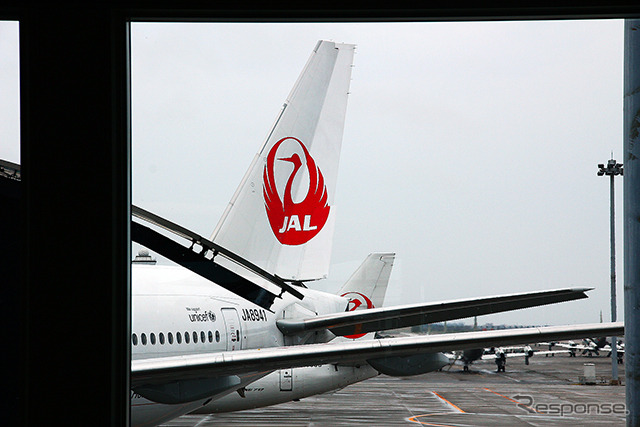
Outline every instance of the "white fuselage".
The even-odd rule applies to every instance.
[[[287,293],[275,300],[270,312],[181,267],[145,265],[132,265],[133,294],[132,299],[132,359],[175,356],[280,346],[291,344],[276,327],[277,318],[313,313],[324,314],[344,311],[348,300],[335,295],[303,288],[298,289],[306,295],[302,301]],[[162,404],[147,399],[132,391],[131,396],[131,417],[133,426],[156,425],[195,410],[206,413],[231,411],[266,406],[333,390],[378,375],[367,363],[360,366],[339,366],[327,365],[276,371],[265,376],[265,373],[240,376],[240,383],[193,402],[172,404]]]
[[[253,382],[243,389],[244,397],[239,393],[231,393],[210,402],[196,409],[193,413],[204,414],[236,411],[273,405],[332,391],[337,391],[347,386],[373,377],[380,374],[367,363],[356,366],[330,365],[322,365],[291,369],[281,369]]]

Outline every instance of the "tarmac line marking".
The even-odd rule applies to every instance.
[[[506,375],[503,374],[503,376],[512,380],[518,383],[522,382],[521,381],[521,380],[514,378],[510,376]]]
[[[504,377],[519,383],[522,381],[520,380],[504,374],[501,374],[500,377]],[[483,369],[479,371],[487,374],[494,375],[497,373],[495,371],[485,370],[487,369]]]
[[[463,410],[443,397],[439,394],[434,391],[432,391],[433,394],[449,405],[461,413],[466,413]]]
[[[483,388],[483,389],[499,396],[517,404],[518,406],[522,406],[527,408],[537,413],[541,413],[540,412],[533,408],[529,406],[525,405],[518,401],[503,395],[492,390],[487,388]]]
[[[418,415],[406,419],[407,421],[414,422],[423,425],[438,427],[455,427],[449,424],[440,424],[418,420],[417,418],[434,416],[451,414],[451,412],[447,412],[443,413],[437,413]],[[439,394],[432,390],[431,393],[449,406],[453,408],[460,413],[466,413],[466,412]]]
[[[404,403],[404,399],[402,399],[393,389],[392,391],[393,395],[399,400],[406,410],[408,412],[412,415],[414,415],[414,412]]]
[[[200,426],[203,422],[207,421],[211,421],[211,419],[212,415],[208,415],[205,417],[194,426],[195,427],[196,427]]]
[[[443,414],[428,414],[426,415],[419,415],[409,418],[407,418],[408,421],[417,423],[423,425],[439,427],[455,427],[455,426],[443,424],[430,423],[421,421],[416,419],[416,418],[421,417],[435,415],[445,415]]]

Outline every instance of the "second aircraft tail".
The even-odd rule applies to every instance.
[[[395,253],[371,253],[346,282],[338,292],[339,295],[349,299],[347,306],[345,311],[350,311],[380,307],[383,305],[389,280],[395,257]],[[344,337],[353,339],[362,337],[366,334],[353,334]]]

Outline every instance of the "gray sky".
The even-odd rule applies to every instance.
[[[597,163],[622,156],[623,20],[519,22],[359,24],[134,24],[132,32],[133,141],[133,203],[209,237],[318,39],[357,44],[336,195],[337,216],[330,279],[314,287],[335,292],[370,251],[392,251],[398,253],[385,305],[577,286],[595,287],[588,300],[479,318],[480,322],[531,324],[558,324],[599,321],[599,311],[609,320],[609,228],[608,179],[596,176]],[[617,180],[618,318],[623,316],[622,283],[622,180]],[[0,157],[11,160],[12,147],[3,124]],[[4,54],[6,30],[0,27],[0,47]],[[0,53],[3,81],[7,64]]]

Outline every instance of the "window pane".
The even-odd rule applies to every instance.
[[[0,21],[0,124],[0,159],[14,163],[20,164],[20,90],[19,67],[19,23],[15,21]]]
[[[486,290],[494,283],[513,283],[513,271],[529,272],[532,258],[550,262],[535,271],[553,271],[568,247],[582,247],[581,259],[600,259],[606,272],[608,259],[597,254],[601,246],[567,241],[565,230],[583,231],[574,218],[601,225],[585,243],[608,231],[608,211],[593,209],[593,198],[576,196],[576,188],[593,191],[596,162],[604,161],[612,148],[619,161],[621,136],[623,20],[557,20],[553,21],[392,24],[388,23],[291,25],[132,23],[132,202],[193,230],[212,230],[263,140],[321,32],[362,47],[354,60],[352,91],[348,102],[338,191],[342,198],[339,215],[357,223],[358,240],[335,234],[336,255],[378,246],[378,234],[367,232],[394,217],[403,227],[394,234],[406,242],[441,242],[433,251],[440,256],[457,252],[460,240],[473,264],[489,265],[509,254],[511,268],[485,274]],[[426,272],[421,248],[414,249],[403,261],[414,276],[404,278],[401,283],[420,283]],[[390,296],[389,306],[429,300],[425,290],[394,283],[403,290]],[[478,281],[478,271],[457,269],[456,286],[447,287],[443,300],[466,294],[465,284]],[[586,270],[579,260],[571,260],[571,281],[588,284],[596,274],[595,262]],[[428,273],[436,278],[448,277],[452,267],[444,259],[434,260]],[[535,236],[535,242],[517,253],[504,250],[524,236]],[[574,323],[573,313],[558,306],[554,322]],[[408,219],[406,212],[424,212],[424,206],[437,206],[427,219]],[[536,290],[535,274],[523,274],[530,282],[515,291]],[[433,161],[438,158],[459,159],[456,170],[465,170],[464,176],[453,174],[450,161]],[[203,190],[211,202],[194,209],[180,208],[201,200]],[[362,187],[360,179],[371,170],[383,171]],[[529,313],[517,314],[519,322],[535,324]],[[375,141],[375,149],[352,143],[361,140]],[[329,276],[325,290],[337,285],[337,277]],[[598,298],[591,298],[592,309],[584,312],[597,312]],[[385,192],[386,198],[375,197],[374,188]],[[411,185],[424,185],[407,196]],[[380,34],[384,34],[384,48],[378,48]],[[287,50],[273,40],[287,40]],[[522,188],[536,188],[522,198]],[[540,163],[555,174],[540,172]],[[364,199],[358,189],[372,190]],[[486,235],[501,245],[488,245]],[[567,161],[566,152],[580,156]],[[390,287],[399,276],[392,273]],[[422,227],[421,221],[439,226]],[[365,154],[367,162],[356,160]]]

